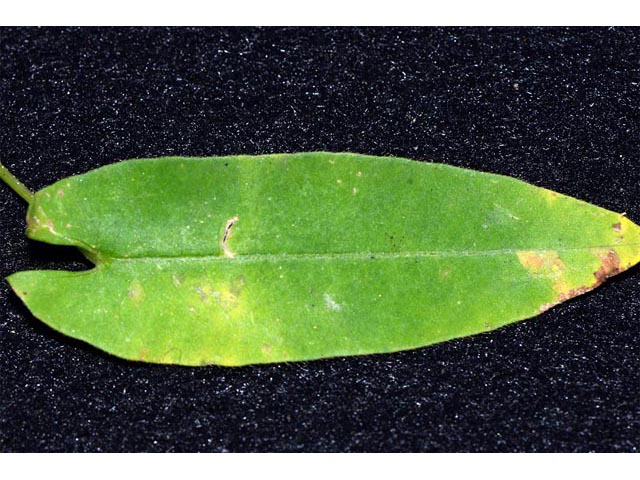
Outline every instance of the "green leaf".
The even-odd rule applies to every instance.
[[[536,315],[561,302],[595,288],[607,278],[640,262],[640,228],[621,215],[512,178],[436,164],[342,153],[304,153],[298,154],[204,158],[164,158],[121,162],[57,182],[33,195],[28,212],[28,236],[35,240],[79,247],[97,266],[88,272],[28,271],[10,275],[9,283],[35,316],[53,328],[123,358],[157,363],[242,365],[405,350],[494,329]]]

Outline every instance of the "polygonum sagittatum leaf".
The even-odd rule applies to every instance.
[[[490,330],[530,317],[600,285],[605,279],[640,262],[640,228],[622,215],[512,178],[436,164],[344,153],[302,153],[277,155],[200,158],[165,158],[125,161],[62,180],[32,195],[25,189],[21,195],[29,202],[27,235],[34,240],[79,247],[96,265],[89,272],[27,271],[10,275],[9,283],[35,316],[55,329],[123,358],[157,363],[242,365],[405,350]],[[5,171],[4,179],[19,191],[14,179]]]

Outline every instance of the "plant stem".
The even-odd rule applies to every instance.
[[[0,178],[13,190],[24,199],[27,203],[31,203],[33,197],[33,193],[12,174],[5,166],[0,163]]]

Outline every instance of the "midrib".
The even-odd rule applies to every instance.
[[[315,260],[348,260],[352,259],[359,260],[419,258],[426,257],[468,257],[485,256],[514,255],[520,252],[561,252],[597,249],[614,249],[640,247],[640,243],[629,243],[616,245],[595,245],[575,247],[533,248],[520,248],[481,250],[429,251],[391,252],[346,252],[324,253],[284,253],[272,254],[268,253],[246,254],[239,254],[232,257],[221,255],[190,255],[184,256],[178,255],[129,257],[107,256],[101,257],[101,261],[144,262],[189,261],[208,261],[237,262]]]

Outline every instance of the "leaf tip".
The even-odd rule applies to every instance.
[[[620,214],[618,220],[611,225],[614,237],[614,249],[619,258],[621,271],[628,269],[640,262],[640,227],[625,216],[625,214]]]

